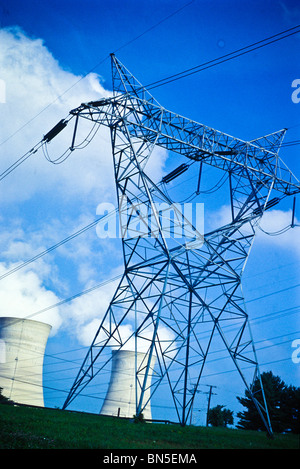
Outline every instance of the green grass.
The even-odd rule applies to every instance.
[[[54,409],[32,408],[20,406],[0,405],[0,449],[152,449],[176,450],[187,449],[299,449],[299,435],[275,435],[274,439],[267,438],[266,434],[261,432],[238,430],[234,429],[197,427],[148,423],[133,423],[132,421],[84,413],[65,411]]]

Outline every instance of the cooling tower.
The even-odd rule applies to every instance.
[[[136,383],[135,370],[147,363],[147,358],[144,353],[125,350],[112,351],[112,366],[109,386],[105,400],[101,409],[100,414],[132,418],[136,413]],[[144,419],[152,419],[150,401],[142,412]],[[146,389],[151,383],[152,373],[156,357],[152,356],[151,365],[148,375]],[[144,393],[143,402],[147,402],[150,396],[149,388]],[[139,381],[143,384],[144,376],[144,372],[139,372]],[[140,394],[140,390],[138,385],[137,397],[139,401]]]
[[[49,334],[51,329],[50,325],[40,322],[31,320],[8,317],[0,317],[0,387],[3,389],[2,394],[14,402],[24,404],[44,407],[42,374],[43,370],[44,353]]]

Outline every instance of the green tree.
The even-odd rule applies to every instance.
[[[262,373],[261,378],[263,384],[268,410],[273,431],[278,433],[287,432],[299,433],[299,415],[300,389],[293,386],[288,386],[279,378],[270,371]],[[245,390],[245,397],[237,397],[238,400],[247,410],[238,413],[237,415],[240,419],[237,426],[238,428],[254,430],[265,430],[262,420],[251,398],[248,390]],[[263,405],[261,393],[258,393],[260,386],[258,377],[254,383],[252,391],[258,401]]]
[[[9,399],[2,394],[3,388],[0,387],[0,404],[7,404],[11,405],[15,403]]]
[[[225,409],[223,405],[218,405],[213,408],[211,408],[208,412],[208,423],[215,427],[220,427],[218,426],[226,427],[230,424],[233,424],[233,412],[228,409]]]

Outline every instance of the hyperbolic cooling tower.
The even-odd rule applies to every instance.
[[[119,350],[117,351],[112,351],[112,364],[110,381],[108,391],[100,412],[101,414],[131,418],[136,414],[136,379],[135,370],[139,368],[145,358],[145,354],[141,352],[137,352],[126,350]],[[152,419],[151,413],[150,396],[149,388],[144,393],[143,403],[145,403],[149,400],[145,408],[142,412],[144,419]],[[156,357],[152,356],[151,365],[147,379],[147,387],[151,385],[152,372]],[[141,382],[144,378],[144,374],[141,370],[139,373],[139,379]],[[139,389],[137,391],[137,399],[139,400],[140,394]],[[145,367],[147,362],[145,360]],[[142,364],[141,369],[144,368]]]
[[[3,389],[2,394],[13,402],[44,407],[43,384],[42,378],[44,353],[49,334],[51,329],[50,325],[38,321],[9,317],[0,317],[0,387]]]

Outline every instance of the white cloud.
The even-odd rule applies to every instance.
[[[78,298],[63,307],[62,312],[67,328],[72,323],[72,333],[76,335],[81,344],[87,346],[91,344],[106,312],[112,298],[120,281],[120,275],[123,269],[120,267],[114,270],[112,277],[119,276],[114,280],[106,284],[89,295]],[[118,333],[121,337],[123,342],[127,341],[123,348],[129,350],[134,350],[135,346],[134,325],[136,321],[141,324],[144,320],[147,313],[146,307],[139,303],[136,319],[135,316],[135,310],[128,311],[123,323],[118,328]],[[138,350],[145,353],[149,347],[149,342],[153,335],[153,326],[150,321],[148,326],[142,331],[137,343]],[[158,327],[158,333],[161,343],[162,349],[167,348],[174,339],[174,332],[168,328],[161,322]],[[97,338],[97,342],[105,341],[107,336],[102,329]],[[115,310],[115,318],[118,323],[125,311],[120,312]],[[108,316],[104,322],[104,326],[108,331],[110,328]],[[112,339],[109,344],[111,346],[118,346],[118,342]],[[149,300],[145,299],[148,308],[151,308],[152,304]]]
[[[41,149],[0,182],[0,210],[9,214],[1,216],[2,230],[0,234],[0,275],[55,244],[97,218],[96,209],[99,203],[116,201],[112,155],[109,129],[101,127],[94,138],[85,149],[74,151],[64,163],[57,165],[48,163]],[[0,78],[5,84],[5,103],[0,103],[1,132],[0,137],[0,174],[32,147],[37,144],[48,131],[62,119],[67,117],[70,110],[85,102],[110,96],[112,92],[104,88],[102,77],[92,72],[84,78],[63,69],[44,44],[42,39],[29,37],[19,27],[0,29]],[[111,261],[113,249],[109,241],[101,242],[94,231],[76,239],[24,268],[0,280],[0,316],[27,317],[77,292],[80,286],[83,290],[97,283],[102,278],[114,277],[112,273],[119,259]],[[72,323],[72,331],[82,343],[89,343],[104,314],[116,288],[116,283],[106,285],[96,293],[84,296],[32,318],[50,323],[54,333],[60,328],[67,330]],[[71,145],[74,120],[48,146],[50,158],[55,159]],[[147,165],[147,172],[156,180],[161,178],[167,152],[159,148],[154,150]],[[86,137],[91,129],[92,123],[80,120],[76,144]],[[62,277],[70,272],[70,279]],[[99,242],[95,252],[95,241]]]
[[[111,95],[101,84],[101,77],[95,74],[90,74],[84,79],[62,69],[40,39],[30,39],[18,28],[0,30],[0,62],[1,78],[6,84],[6,102],[0,106],[1,124],[1,142],[9,138],[2,147],[2,153],[0,173],[41,140],[43,136],[60,120],[68,115],[69,111],[83,102]],[[80,194],[85,197],[97,189],[97,196],[108,190],[112,182],[111,158],[107,156],[111,154],[109,139],[103,140],[100,135],[107,135],[107,129],[101,129],[97,136],[98,140],[97,144],[93,143],[85,150],[74,152],[68,161],[61,165],[52,165],[46,161],[41,150],[18,168],[3,181],[0,188],[2,202],[26,200],[39,192],[59,191],[60,196],[69,197]],[[54,159],[70,147],[73,129],[73,122],[58,138],[49,145],[50,156]],[[91,125],[82,123],[78,134],[87,135]],[[11,184],[5,183],[9,179]]]
[[[116,282],[109,283],[102,288],[58,307],[51,307],[62,300],[80,292],[80,285],[83,290],[93,287],[99,281],[99,276],[107,280],[120,274],[123,268],[118,267],[114,269],[112,260],[108,265],[105,261],[106,252],[101,253],[101,247],[96,259],[92,247],[93,242],[86,236],[83,243],[79,236],[69,246],[65,244],[59,249],[41,256],[32,262],[29,262],[49,247],[52,236],[47,237],[43,231],[36,228],[34,232],[24,230],[20,223],[16,222],[14,226],[1,229],[0,238],[0,250],[1,254],[0,269],[0,316],[7,316],[33,319],[46,322],[52,325],[52,334],[56,333],[60,327],[71,330],[81,341],[82,327],[89,327],[89,322],[96,318],[99,323],[104,314],[116,287]],[[61,257],[63,265],[68,265],[68,272],[76,276],[65,279],[60,272],[61,267],[58,262]],[[56,229],[59,235],[61,231],[61,225],[57,222]],[[48,307],[52,309],[41,314],[38,312]],[[48,240],[48,245],[43,244]],[[95,232],[94,237],[98,241]],[[24,264],[22,268],[18,268]]]
[[[74,300],[64,308],[64,315],[71,320],[74,321],[75,326],[78,330],[78,335],[81,328],[94,319],[98,319],[98,326],[100,323],[101,319],[104,315],[111,299],[114,293],[119,280],[115,280],[106,285],[92,293]]]
[[[99,75],[91,73],[84,78],[62,69],[57,61],[44,45],[42,40],[29,38],[18,28],[0,29],[0,78],[6,83],[6,102],[0,105],[1,128],[0,143],[8,139],[2,146],[3,153],[1,158],[0,173],[8,167],[22,155],[36,145],[47,132],[62,119],[67,117],[69,112],[84,102],[111,96],[111,91],[104,88]],[[72,152],[70,157],[61,165],[53,165],[45,160],[42,149],[1,182],[0,193],[2,202],[26,200],[39,192],[61,197],[62,202],[77,197],[87,202],[87,197],[100,203],[114,196],[114,181],[109,128],[101,127],[92,141],[86,148]],[[50,158],[54,160],[70,147],[72,139],[74,123],[74,118],[63,131],[47,146]],[[148,165],[151,173],[159,177],[166,157],[166,152],[161,149],[156,149]],[[93,124],[88,121],[81,119],[79,124],[76,144],[80,143],[91,131]]]
[[[123,342],[126,342],[122,349],[127,350],[135,350],[136,342],[134,332],[134,321],[121,324],[118,328],[118,338],[121,337]],[[82,344],[87,346],[91,344],[100,325],[100,319],[95,318],[81,328],[80,336],[78,336]],[[161,350],[164,351],[172,344],[175,338],[174,332],[170,329],[160,324],[158,327],[158,334]],[[146,353],[149,349],[153,334],[153,327],[149,326],[137,339],[137,350],[140,352]],[[102,330],[97,337],[97,341],[101,342],[106,340],[107,336]],[[111,339],[108,346],[119,346],[119,340],[118,342]],[[109,323],[105,322],[104,327],[109,330]],[[169,357],[175,354],[173,350],[168,355]],[[159,352],[159,346],[158,348],[154,353]]]
[[[218,228],[226,225],[231,222],[232,218],[231,213],[231,209],[229,205],[222,205],[217,211],[213,211],[209,212],[205,211],[205,206],[204,208],[204,212],[205,220],[204,218],[205,227],[205,231],[207,232]]]
[[[292,220],[292,210],[267,210],[264,214],[260,222],[259,227],[256,227],[256,233],[255,244],[257,243],[264,244],[270,247],[279,248],[282,250],[286,250],[293,252],[297,255],[300,255],[299,230],[299,226],[292,229],[290,227]],[[205,224],[210,229],[215,229],[226,225],[231,222],[231,209],[229,205],[222,205],[218,211],[210,213],[206,213]],[[294,224],[299,225],[299,221],[295,217]]]
[[[34,271],[19,271],[13,275],[2,279],[0,283],[0,317],[6,317],[27,318],[44,322],[52,326],[51,334],[55,334],[63,322],[57,307],[36,316],[35,313],[57,303],[59,299],[53,292],[48,290],[44,287],[40,278]],[[9,270],[2,264],[0,264],[0,275],[4,274]]]
[[[298,256],[300,255],[299,230],[299,226],[292,228],[288,229],[292,221],[292,210],[285,211],[281,210],[271,210],[265,212],[260,225],[261,229],[257,233],[257,242],[266,243],[270,246],[284,250],[288,250]],[[294,224],[299,225],[299,221],[295,217]]]

